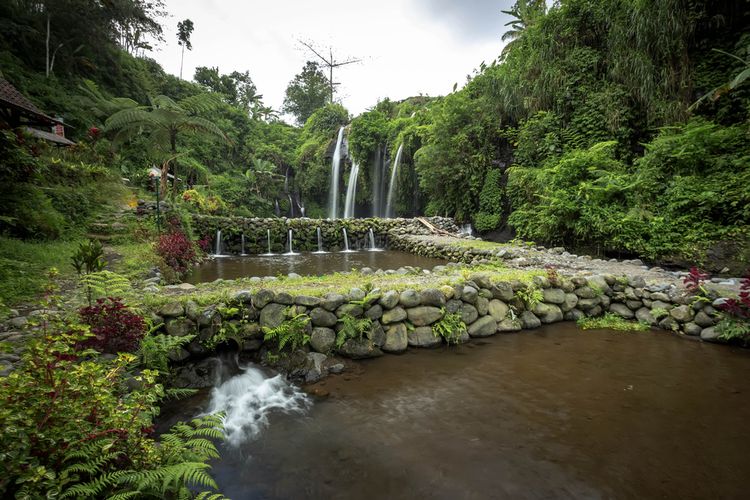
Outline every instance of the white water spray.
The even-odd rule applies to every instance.
[[[339,193],[339,183],[342,145],[344,134],[344,127],[341,127],[338,133],[337,140],[332,160],[331,173],[331,184],[329,192],[329,208],[328,212],[330,220],[337,218],[337,213]]]
[[[304,413],[311,405],[310,400],[294,386],[289,384],[281,375],[269,378],[255,367],[245,367],[242,374],[233,377],[213,388],[207,413],[224,412],[224,432],[230,445],[235,447],[257,436],[261,430],[269,425],[269,415],[276,410],[286,413]]]
[[[345,204],[344,218],[352,218],[354,215],[354,211],[356,199],[357,181],[360,167],[358,163],[353,162],[348,183]]]
[[[403,143],[398,147],[391,171],[391,175],[387,198],[385,217],[389,218],[394,217],[395,208],[393,204],[397,180],[398,171],[403,149]]]

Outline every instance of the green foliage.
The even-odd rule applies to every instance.
[[[578,326],[584,330],[593,329],[608,329],[620,331],[645,331],[649,329],[649,325],[643,323],[626,320],[620,316],[613,313],[605,313],[603,316],[582,318],[577,321]]]
[[[90,306],[94,299],[111,297],[132,298],[133,294],[131,283],[125,276],[109,271],[103,270],[104,271],[92,272],[81,276],[80,281],[85,290]]]
[[[727,315],[720,321],[716,327],[716,329],[719,334],[718,338],[725,341],[730,342],[736,341],[746,345],[750,338],[750,322],[746,319],[732,317]]]
[[[283,321],[278,327],[274,328],[263,327],[264,341],[274,344],[276,355],[282,354],[285,350],[293,352],[309,343],[310,337],[307,330],[307,326],[310,320],[309,316],[302,314],[296,314]],[[289,311],[287,316],[290,316]]]
[[[336,337],[335,346],[339,350],[348,339],[361,339],[366,332],[372,327],[372,320],[366,317],[360,318],[356,318],[348,314],[346,314],[337,320],[342,326],[338,332]]]
[[[79,275],[87,274],[101,271],[105,267],[106,263],[104,256],[103,246],[100,241],[92,239],[80,244],[77,250],[71,258],[72,265]]]
[[[432,325],[432,331],[434,336],[443,338],[448,345],[453,344],[458,344],[461,337],[466,333],[467,329],[466,325],[461,318],[461,313],[447,313],[443,308],[443,318]]]
[[[307,61],[301,72],[294,77],[287,87],[282,111],[294,115],[299,125],[303,125],[314,112],[331,101],[328,79],[319,67],[318,63],[311,61]]]
[[[521,300],[522,300],[528,310],[532,310],[538,303],[542,302],[544,298],[542,290],[532,285],[530,285],[524,289],[520,289],[515,292],[515,295]]]
[[[177,351],[182,348],[193,340],[196,335],[188,335],[180,337],[162,334],[156,334],[149,332],[142,340],[137,355],[139,356],[141,365],[150,370],[154,370],[163,375],[170,374],[169,363],[169,355]]]

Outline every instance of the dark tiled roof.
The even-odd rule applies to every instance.
[[[35,137],[62,145],[69,146],[75,145],[74,142],[64,137],[57,135],[53,133],[29,127],[26,127],[25,130],[33,136]]]
[[[26,114],[32,115],[37,119],[48,121],[51,123],[61,123],[60,121],[48,116],[38,108],[5,79],[0,76],[0,105],[10,106]]]

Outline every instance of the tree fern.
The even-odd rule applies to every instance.
[[[125,276],[109,271],[104,270],[87,274],[81,277],[81,283],[85,288],[90,299],[112,297],[120,297],[125,298],[132,297],[132,287],[130,282]]]

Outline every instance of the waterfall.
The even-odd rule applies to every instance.
[[[228,443],[235,447],[254,437],[269,424],[268,415],[273,411],[303,413],[312,405],[306,396],[280,374],[270,378],[266,377],[260,370],[252,366],[242,367],[242,373],[216,385],[211,392],[211,397],[207,414],[220,412],[224,414],[223,423],[224,431]]]
[[[372,217],[381,217],[383,214],[382,200],[383,196],[383,174],[384,158],[383,149],[379,145],[376,150],[376,154],[372,172],[372,194],[373,204]]]
[[[283,255],[298,255],[300,254],[294,252],[293,249],[293,234],[292,229],[288,229],[288,243],[289,251]]]
[[[345,204],[344,218],[351,218],[354,216],[354,212],[356,197],[356,192],[359,169],[359,164],[354,161],[350,174],[347,189]]]
[[[317,238],[318,250],[315,252],[312,253],[321,254],[328,253],[323,250],[323,245],[321,228],[318,225],[317,230]]]
[[[246,256],[247,255],[245,251],[245,236],[244,231],[241,235],[241,254],[242,256]]]
[[[217,229],[216,235],[215,246],[215,255],[218,256],[222,255],[222,233],[220,229]]]
[[[269,228],[267,231],[267,252],[266,254],[262,254],[268,256],[273,255],[271,248],[271,232]]]
[[[382,251],[382,249],[376,247],[373,229],[371,227],[369,230],[369,245],[370,243],[369,251],[373,252]]]
[[[346,228],[342,228],[343,235],[344,241],[344,250],[341,252],[349,253],[354,251],[349,249],[349,242],[347,233]]]
[[[403,143],[398,147],[391,171],[391,175],[387,198],[385,217],[390,218],[394,217],[395,208],[393,203],[394,201],[393,197],[395,193],[398,173],[398,168],[400,163],[403,147]]]
[[[287,194],[288,199],[290,204],[290,211],[289,216],[290,218],[294,218],[294,202],[292,198],[291,194]]]
[[[330,220],[337,218],[337,210],[339,194],[339,181],[341,157],[341,150],[344,134],[344,127],[342,126],[339,130],[336,144],[332,160],[331,173],[331,183],[329,195],[329,208],[328,212]]]
[[[275,215],[280,218],[281,214],[279,203],[277,198],[275,201]]]

